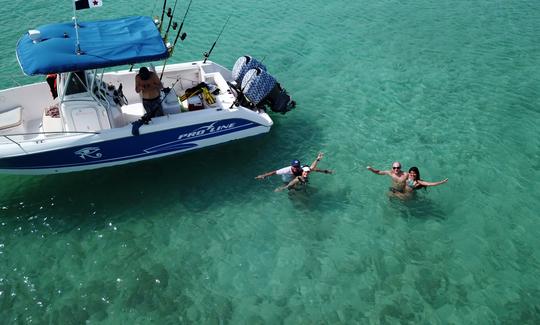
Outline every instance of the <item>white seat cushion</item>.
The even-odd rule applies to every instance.
[[[18,106],[17,107],[11,108],[7,110],[3,110],[0,114],[0,130],[9,128],[20,125],[22,122],[22,107]]]
[[[135,103],[133,104],[125,105],[121,107],[121,110],[123,114],[131,115],[140,117],[145,114],[145,110],[143,104],[141,103]]]
[[[86,132],[97,131],[101,130],[102,128],[100,124],[99,116],[94,107],[84,107],[80,108],[76,108],[71,110],[71,114],[74,124],[76,131],[82,131]]]

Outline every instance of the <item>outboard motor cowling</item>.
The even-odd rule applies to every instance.
[[[266,67],[260,62],[254,58],[246,55],[246,56],[239,57],[233,67],[232,72],[232,78],[236,81],[237,85],[241,84],[246,72],[252,69],[260,68],[262,70],[266,71]]]
[[[284,114],[296,106],[296,102],[287,94],[286,90],[282,88],[275,78],[268,73],[265,66],[257,60],[249,56],[244,56],[237,59],[232,70],[232,77],[234,82],[228,84],[236,93],[236,106],[240,105],[251,108],[266,109],[270,107],[272,111]]]
[[[258,69],[250,69],[245,75],[241,85],[243,90],[243,94],[251,103],[260,108],[267,105],[275,112],[278,112],[283,114],[289,111],[296,106],[296,104],[287,93],[273,77],[265,71]]]
[[[253,104],[257,105],[263,101],[270,93],[274,88],[276,86],[277,82],[272,76],[265,71],[259,68],[255,69],[251,69],[245,73],[241,86],[243,93]]]

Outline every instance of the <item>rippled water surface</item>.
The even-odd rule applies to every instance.
[[[230,68],[239,55],[249,54],[263,60],[271,72],[299,103],[296,110],[284,116],[274,115],[275,126],[268,135],[186,155],[98,171],[48,176],[0,176],[0,323],[249,324],[354,324],[540,324],[540,172],[540,42],[540,1],[361,1],[222,1],[211,3],[194,0],[184,27],[189,37],[175,52],[173,61],[198,60],[214,41],[228,15],[232,17],[210,58]],[[42,80],[21,75],[14,52],[17,38],[32,27],[71,19],[71,1],[1,1],[0,63],[2,88]],[[404,202],[386,197],[389,179],[368,172],[365,165],[387,170],[395,159],[407,167],[418,165],[424,179],[434,181],[449,177],[449,183],[419,193],[415,200]],[[326,154],[320,166],[336,170],[335,175],[312,174],[307,192],[273,193],[280,179],[253,180],[257,174],[285,166],[293,157],[309,162],[319,150]],[[78,12],[80,19],[112,18],[125,15],[160,15],[162,2],[110,0],[102,8]],[[179,21],[188,3],[181,0],[176,11]]]

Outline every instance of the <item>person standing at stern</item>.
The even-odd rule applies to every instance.
[[[146,116],[150,119],[157,116],[163,116],[164,114],[161,105],[161,101],[160,97],[163,86],[159,78],[155,72],[149,70],[145,67],[141,67],[135,79],[135,91],[141,95],[143,103],[144,108],[146,112]]]

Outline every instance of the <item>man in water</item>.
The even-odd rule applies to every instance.
[[[273,171],[262,174],[255,177],[257,179],[264,179],[269,176],[274,175],[281,175],[284,183],[284,186],[277,188],[276,191],[281,191],[285,189],[292,189],[301,184],[306,184],[308,180],[308,176],[310,172],[318,172],[327,174],[331,174],[334,172],[332,170],[322,169],[317,168],[317,164],[323,157],[323,153],[319,152],[316,159],[314,161],[310,166],[304,166],[302,167],[299,160],[293,160],[290,167],[286,167]]]
[[[294,177],[303,175],[302,174],[302,170],[301,165],[299,160],[296,159],[291,162],[291,166],[284,167],[280,169],[272,171],[256,176],[255,179],[264,179],[270,176],[275,175],[281,175],[282,177],[282,181],[287,184],[291,181]]]
[[[163,111],[161,105],[161,101],[160,96],[163,86],[159,78],[155,72],[149,70],[145,67],[141,67],[135,79],[135,91],[140,94],[141,94],[144,108],[146,112],[145,116],[149,119],[153,117],[160,116],[164,116]]]
[[[401,162],[393,162],[391,170],[382,171],[374,168],[370,166],[367,166],[367,169],[376,174],[381,175],[389,175],[392,179],[392,185],[389,190],[393,193],[404,193],[406,181],[408,177],[408,173],[403,172],[401,169]]]

